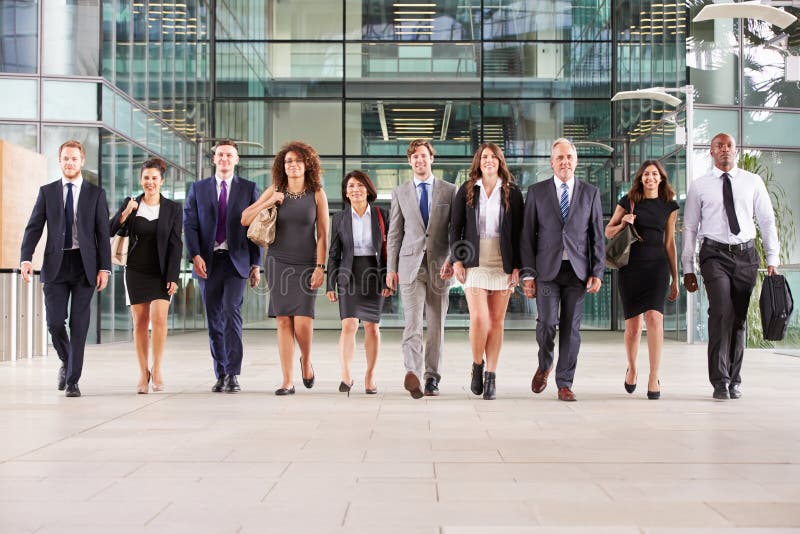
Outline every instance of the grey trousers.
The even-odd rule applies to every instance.
[[[441,378],[439,371],[442,359],[445,316],[447,312],[449,300],[449,281],[441,280],[438,271],[434,272],[427,266],[427,261],[423,260],[418,276],[412,283],[399,285],[404,311],[405,328],[403,334],[402,347],[406,372],[413,372],[424,379],[435,378],[438,382]],[[423,315],[427,322],[427,336],[423,354]],[[424,375],[422,372],[424,362]]]

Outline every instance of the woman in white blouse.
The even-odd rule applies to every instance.
[[[513,290],[518,285],[521,262],[519,247],[523,213],[523,201],[521,193],[508,169],[502,150],[493,143],[483,143],[474,156],[467,181],[458,191],[452,207],[450,235],[451,259],[455,278],[463,284],[470,314],[470,343],[473,357],[471,391],[487,400],[492,400],[496,397],[495,375],[503,339],[505,313]]]

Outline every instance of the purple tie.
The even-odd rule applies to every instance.
[[[215,240],[219,245],[226,241],[226,226],[227,204],[227,186],[225,181],[221,179],[221,190],[218,203],[218,217]]]

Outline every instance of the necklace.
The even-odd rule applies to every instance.
[[[306,195],[306,191],[305,189],[298,193],[294,193],[288,190],[288,187],[285,192],[285,196],[291,199],[299,199],[305,196]]]

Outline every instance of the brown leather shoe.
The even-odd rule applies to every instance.
[[[423,397],[423,393],[420,387],[420,382],[418,377],[412,372],[407,372],[404,381],[404,388],[410,393],[412,398],[418,399]]]
[[[537,368],[532,380],[531,387],[532,391],[537,394],[543,392],[547,385],[547,380],[551,369],[544,371],[540,368]]]
[[[576,401],[577,399],[575,395],[570,388],[566,387],[558,388],[558,396],[559,400],[564,401],[570,402],[572,401]]]

